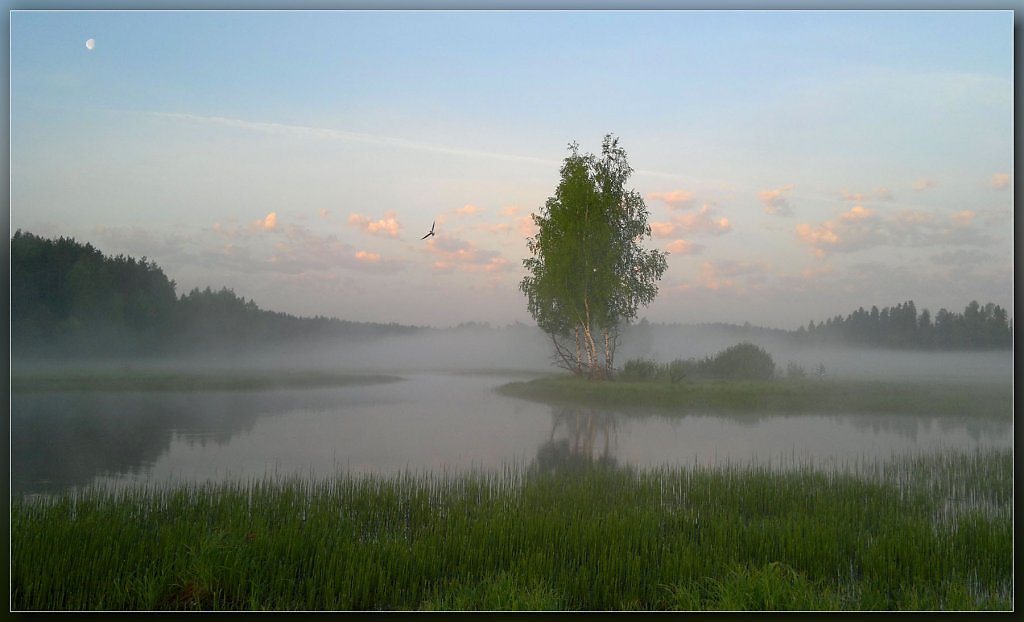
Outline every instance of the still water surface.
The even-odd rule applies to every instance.
[[[812,463],[825,466],[888,458],[895,454],[950,448],[1012,447],[1011,419],[870,414],[694,414],[672,417],[551,406],[498,395],[493,388],[517,378],[494,375],[418,373],[404,375],[402,382],[332,388],[178,392],[77,392],[11,395],[11,494],[52,492],[93,483],[103,484],[222,481],[284,476],[329,477],[342,472],[384,474],[411,472],[456,473],[472,469],[499,470],[508,465],[557,466],[589,459],[643,467],[758,462],[781,466]]]

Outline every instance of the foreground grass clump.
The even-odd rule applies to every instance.
[[[855,473],[821,472],[808,468],[782,473],[754,467],[556,472],[511,469],[505,473],[452,476],[343,477],[323,482],[292,481],[85,492],[11,502],[11,601],[13,609],[393,610],[806,609],[847,610],[1013,608],[1012,451],[945,455],[866,465]]]
[[[944,383],[921,383],[843,380],[705,380],[665,383],[620,380],[611,382],[595,382],[571,376],[558,375],[507,384],[497,388],[501,394],[548,403],[569,403],[625,409],[656,409],[666,414],[706,410],[777,412],[822,412],[947,415],[1010,416],[1012,412],[1012,386]]]

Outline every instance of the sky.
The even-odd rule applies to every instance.
[[[183,295],[195,287],[229,288],[263,308],[298,315],[445,327],[465,322],[532,323],[519,284],[536,213],[554,192],[570,142],[598,154],[604,134],[617,135],[635,172],[626,184],[645,198],[653,235],[642,244],[671,253],[654,302],[638,314],[654,322],[729,322],[790,329],[856,310],[913,300],[919,309],[960,311],[972,300],[997,303],[1013,313],[1013,13],[1005,11],[15,11],[10,14],[10,229],[91,243],[108,255],[124,254],[157,262]],[[436,220],[435,236],[420,240]]]

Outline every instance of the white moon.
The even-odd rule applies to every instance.
[[[95,41],[92,37],[86,41],[85,45],[88,50],[93,50],[95,46]]]

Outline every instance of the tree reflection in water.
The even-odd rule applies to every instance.
[[[535,468],[542,472],[580,471],[595,468],[618,468],[617,459],[612,455],[613,446],[617,445],[617,424],[615,415],[610,412],[578,406],[552,406],[552,426],[549,439],[538,448]]]

